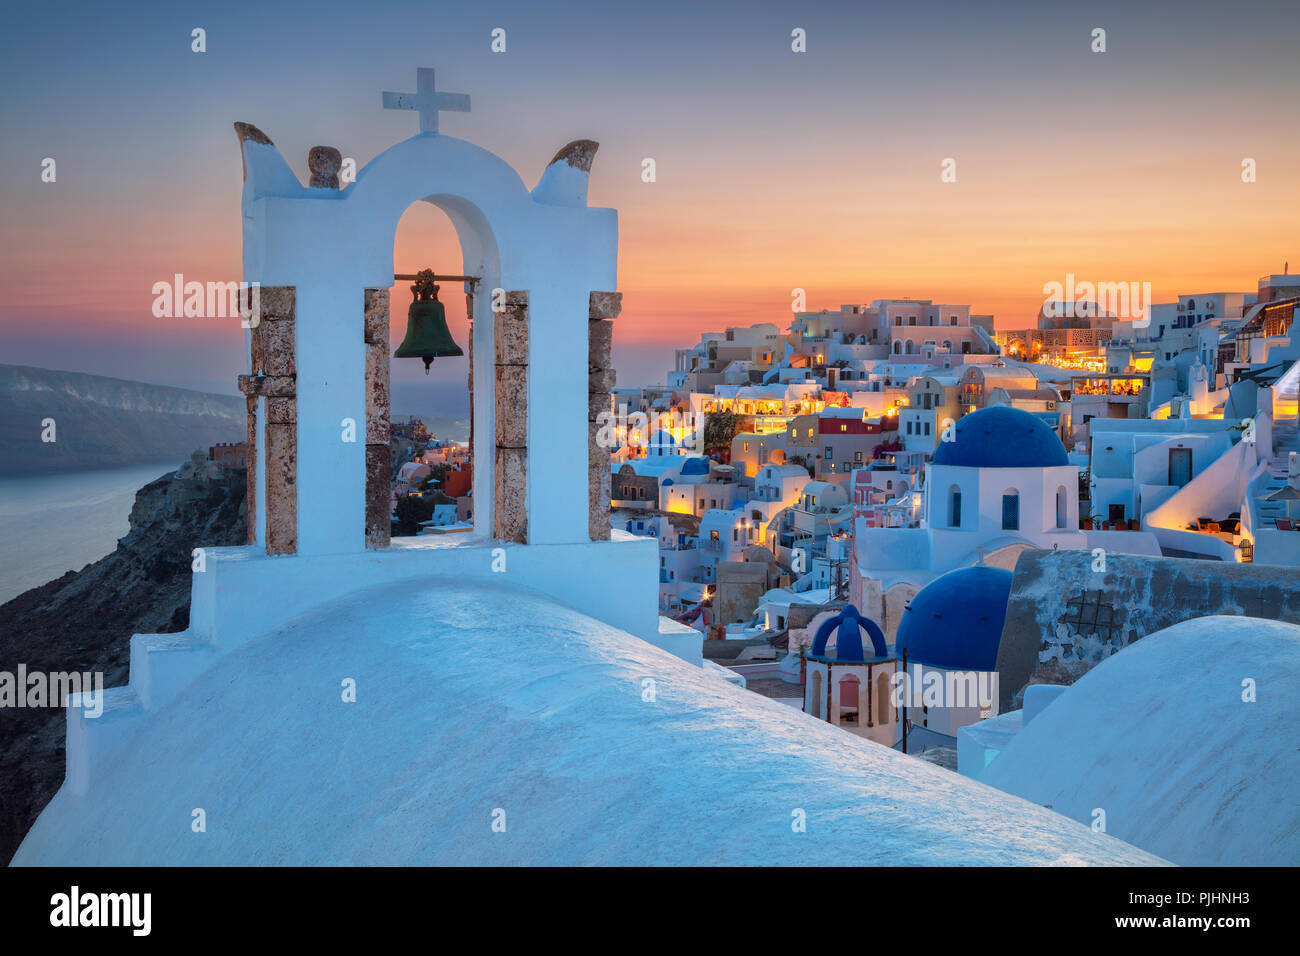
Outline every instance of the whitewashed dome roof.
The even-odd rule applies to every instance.
[[[1182,865],[1293,866],[1300,864],[1300,814],[1294,792],[1300,773],[1300,708],[1300,627],[1288,623],[1236,616],[1212,616],[1185,621],[1147,636],[1099,664],[1037,715],[981,774],[981,780],[1090,824],[1097,809],[1105,810],[1107,831]],[[1244,701],[1246,679],[1253,681],[1255,701]]]
[[[433,581],[373,589],[324,606],[285,628],[230,652],[149,718],[82,799],[60,790],[14,857],[17,864],[627,864],[632,865],[1151,864],[1155,858],[1050,811],[856,737],[719,678],[627,634],[531,593],[509,587]],[[341,701],[341,681],[356,680],[356,703]],[[206,811],[206,834],[190,830],[195,807]],[[807,812],[807,832],[792,832],[795,811]],[[492,832],[496,810],[505,812],[506,833]]]

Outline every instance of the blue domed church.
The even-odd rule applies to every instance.
[[[811,650],[801,658],[805,713],[886,746],[894,747],[899,734],[899,713],[895,703],[892,681],[897,669],[897,660],[878,625],[849,605],[821,623],[816,632]]]
[[[978,564],[944,573],[920,590],[908,603],[898,629],[895,653],[906,656],[910,733],[916,746],[954,745],[958,728],[998,714],[997,658],[1012,582],[1012,573],[1004,569]]]
[[[1005,406],[990,406],[962,417],[942,433],[932,460],[926,468],[919,528],[873,528],[864,519],[855,519],[855,560],[851,569],[851,597],[863,612],[880,623],[888,638],[896,637],[906,606],[924,587],[949,572],[979,564],[1010,571],[1026,549],[1081,549],[1087,547],[1087,536],[1079,527],[1078,467],[1069,462],[1065,448],[1053,430],[1039,418],[1023,410]]]

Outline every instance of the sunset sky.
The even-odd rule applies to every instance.
[[[615,337],[620,384],[663,382],[676,349],[726,325],[788,321],[792,288],[805,288],[810,309],[905,295],[968,304],[1005,326],[1031,324],[1049,280],[1150,281],[1156,302],[1189,292],[1254,291],[1260,274],[1300,268],[1300,54],[1300,3],[1171,3],[1140,13],[1127,3],[1051,4],[928,4],[883,11],[862,3],[636,3],[317,3],[43,3],[12,6],[0,44],[4,89],[0,146],[3,360],[232,393],[244,361],[242,333],[232,321],[153,318],[151,285],[178,272],[198,281],[239,279],[241,166],[232,122],[249,121],[268,133],[304,181],[309,147],[334,144],[359,165],[417,131],[415,114],[380,109],[381,90],[413,91],[416,66],[435,66],[440,89],[471,94],[472,113],[442,115],[442,131],[496,151],[532,186],[557,148],[576,137],[599,140],[589,199],[619,210],[621,315]],[[454,232],[436,208],[412,208],[398,229],[397,269],[460,271]],[[433,381],[464,382],[464,365],[439,360]],[[419,362],[397,362],[396,382],[423,380]],[[394,295],[395,336],[402,334],[408,293]],[[489,51],[492,28],[507,30],[507,53]],[[192,28],[207,30],[207,53],[190,52]],[[1092,28],[1106,29],[1107,53],[1090,52]],[[790,52],[793,28],[807,30],[807,53]],[[57,183],[41,182],[43,158],[57,160]],[[940,163],[956,159],[957,183],[941,183]],[[1242,183],[1242,160],[1256,160],[1258,182]],[[657,182],[641,182],[643,158],[656,160]],[[464,311],[453,313],[453,333],[464,344]]]

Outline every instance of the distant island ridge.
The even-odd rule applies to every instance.
[[[224,442],[239,442],[246,438],[246,414],[244,398],[77,372],[0,364],[0,476],[12,477],[117,467],[166,460],[184,461],[196,449]],[[422,418],[433,434],[460,441],[468,440],[468,392],[444,386],[430,389],[394,383],[395,404],[413,409],[407,414]],[[413,410],[446,407],[451,417],[432,417]],[[46,420],[54,420],[53,441],[43,440]]]

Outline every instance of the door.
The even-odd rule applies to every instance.
[[[1183,487],[1192,479],[1192,450],[1185,448],[1174,448],[1169,450],[1169,485],[1177,487]]]

